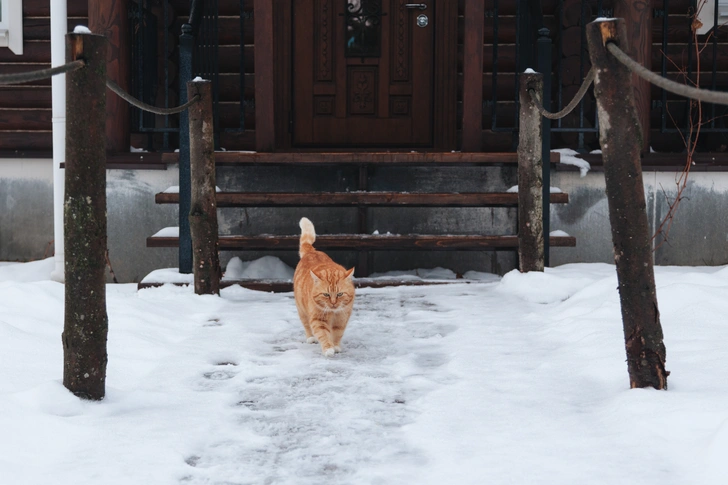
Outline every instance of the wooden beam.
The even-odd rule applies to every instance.
[[[274,60],[274,2],[270,0],[254,0],[254,19],[255,25],[254,29],[255,49],[255,76],[256,90],[255,94],[256,114],[256,151],[261,152],[270,152],[275,150],[275,119],[274,115],[275,109],[274,71],[275,67]]]
[[[344,207],[348,206],[417,207],[513,207],[518,206],[518,193],[444,193],[352,192],[330,193],[268,193],[218,192],[216,199],[218,207],[282,207],[331,206]],[[179,193],[157,193],[154,201],[159,204],[178,204]],[[567,193],[552,193],[550,199],[552,203],[567,204],[569,199]]]
[[[126,92],[130,92],[130,84],[131,44],[128,14],[129,0],[88,0],[89,29],[93,32],[106,36],[109,42],[109,47],[107,51],[107,78],[114,81]],[[130,145],[130,108],[128,103],[113,93],[107,92],[106,101],[106,129],[107,151],[113,153],[128,152]]]
[[[474,153],[450,152],[311,152],[268,153],[239,152],[226,151],[216,153],[216,165],[275,164],[307,164],[311,165],[334,164],[370,164],[393,165],[419,165],[423,164],[442,165],[513,165],[517,163],[517,153],[513,152],[491,153],[482,152]],[[163,153],[162,158],[165,163],[177,163],[179,153]],[[560,163],[560,154],[556,152],[551,152],[551,163]]]
[[[466,250],[511,250],[518,247],[518,236],[444,235],[359,235],[317,235],[315,245],[319,249],[360,250],[404,250],[408,251],[415,250],[461,251]],[[298,250],[300,236],[219,236],[220,250]],[[178,247],[178,237],[152,237],[147,238],[147,247]],[[577,244],[575,238],[570,236],[557,237],[551,236],[550,241],[552,247],[573,247]]]
[[[478,281],[465,280],[461,279],[447,280],[407,280],[399,278],[354,278],[354,286],[358,288],[387,288],[393,286],[419,286],[452,285],[461,285],[478,284]],[[250,290],[259,291],[264,291],[267,293],[290,293],[293,289],[293,282],[288,280],[258,280],[254,279],[236,280],[226,280],[220,280],[220,288],[229,288],[236,285]],[[137,284],[137,289],[142,290],[148,288],[160,288],[158,287],[171,284],[151,281],[141,283]],[[176,286],[187,286],[189,283],[171,283]]]
[[[485,17],[484,4],[483,0],[465,0],[464,13],[464,29],[463,95],[462,152],[476,152],[482,149],[482,114],[483,73],[484,21]]]
[[[651,71],[652,55],[653,33],[652,28],[653,11],[652,2],[646,2],[642,0],[614,0],[614,16],[625,20],[627,32],[628,47],[633,59]],[[649,82],[640,78],[637,74],[632,74],[632,83],[634,87],[636,105],[639,119],[642,128],[641,155],[649,153],[650,142],[649,138],[650,128],[651,94],[651,87]]]
[[[401,286],[426,286],[456,284],[478,284],[478,281],[473,281],[460,279],[446,280],[416,280],[396,278],[357,278],[353,281],[356,288],[379,288]],[[220,288],[226,288],[237,285],[250,290],[278,293],[293,291],[293,281],[284,280],[247,279],[233,280],[225,279],[220,282]],[[160,287],[168,283],[150,281],[138,283],[138,289],[142,289]],[[171,283],[176,286],[187,286],[187,283]]]
[[[435,23],[436,32],[435,45],[435,73],[434,118],[433,122],[434,134],[434,146],[436,150],[450,151],[458,149],[457,142],[457,125],[458,111],[457,98],[458,76],[458,54],[457,50],[458,38],[458,2],[446,0],[441,0],[436,3],[437,13]]]

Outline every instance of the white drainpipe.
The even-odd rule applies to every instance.
[[[51,275],[52,280],[64,282],[64,248],[63,215],[65,184],[65,171],[59,167],[65,160],[66,104],[66,80],[65,75],[57,75],[52,77],[52,96],[53,188],[55,260],[55,268]],[[67,32],[67,5],[66,0],[51,0],[50,8],[51,14],[51,63],[52,67],[65,64],[65,36]]]

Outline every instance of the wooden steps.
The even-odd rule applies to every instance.
[[[343,234],[341,235],[317,235],[315,247],[322,250],[354,250],[361,251],[376,250],[399,251],[423,250],[446,251],[509,250],[518,248],[518,238],[514,235],[485,236],[481,235],[391,235]],[[259,236],[219,236],[219,250],[298,250],[299,242],[299,235],[261,235]],[[147,247],[165,248],[178,247],[179,237],[153,236],[147,239]],[[550,236],[549,240],[551,247],[575,247],[576,239],[570,236]]]
[[[349,192],[269,192],[267,186],[259,192],[218,191],[216,195],[217,208],[269,208],[302,207],[357,208],[357,230],[352,234],[318,234],[315,247],[321,250],[351,251],[357,253],[357,276],[366,277],[373,271],[370,251],[493,251],[516,250],[519,246],[518,236],[513,234],[498,235],[456,234],[368,234],[372,230],[369,208],[382,207],[396,208],[453,207],[496,208],[518,208],[519,196],[518,192],[474,192],[370,191],[370,177],[377,172],[374,167],[446,167],[475,166],[484,168],[508,166],[515,170],[519,161],[516,153],[413,152],[409,151],[355,152],[348,151],[275,153],[233,152],[215,152],[216,166],[239,167],[297,166],[302,167],[355,167],[359,172],[357,190]],[[284,235],[262,234],[258,235],[221,235],[218,242],[220,251],[298,251],[300,234]],[[148,248],[179,248],[178,231],[174,228],[168,228],[146,239]],[[248,288],[269,291],[290,291],[290,283],[263,281],[232,282]],[[179,204],[179,192],[169,190],[155,195],[156,204]],[[575,247],[576,238],[568,236],[551,236],[549,242],[551,247]],[[567,193],[552,193],[549,201],[554,204],[565,204],[570,201]],[[162,162],[173,163],[179,158],[177,153],[162,154]],[[398,281],[370,284],[388,286],[394,284],[435,284]],[[552,153],[551,163],[559,163],[559,153]],[[291,177],[298,173],[291,170]]]
[[[291,207],[314,206],[345,207],[349,206],[412,207],[518,207],[518,193],[429,193],[407,192],[368,192],[359,191],[339,193],[271,193],[217,192],[217,207]],[[179,204],[179,193],[157,193],[154,200],[158,204]],[[552,193],[550,197],[551,203],[568,204],[568,193]]]

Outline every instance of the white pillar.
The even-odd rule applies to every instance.
[[[64,170],[59,167],[65,160],[66,104],[66,78],[64,74],[53,76],[52,81],[52,111],[53,141],[53,179],[55,268],[51,275],[52,280],[64,282],[64,248],[63,215],[64,195],[65,189]],[[66,0],[51,0],[50,8],[51,14],[51,63],[53,67],[65,64],[65,36],[67,32],[67,5]]]

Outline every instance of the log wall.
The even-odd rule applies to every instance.
[[[255,148],[255,97],[254,0],[244,0],[244,39],[240,33],[240,0],[219,0],[219,63],[220,67],[218,120],[220,128],[219,145],[229,150],[251,150]],[[515,104],[517,59],[515,46],[516,22],[515,2],[499,2],[497,80],[493,75],[494,67],[493,46],[495,38],[493,19],[486,16],[483,28],[482,100],[486,102],[481,111],[482,124],[474,130],[468,120],[469,131],[482,133],[481,143],[467,148],[489,152],[512,151],[515,147],[513,133],[506,131],[516,123],[516,108]],[[51,95],[50,80],[0,87],[0,157],[51,155]],[[663,60],[667,58],[667,76],[673,79],[685,79],[681,69],[700,69],[699,84],[704,87],[726,90],[728,85],[728,32],[722,31],[717,36],[716,52],[718,63],[716,75],[712,76],[713,46],[704,49],[700,55],[690,55],[688,43],[690,32],[685,16],[690,6],[690,0],[671,0],[670,5],[667,49],[662,51],[663,30],[661,17],[653,20],[652,69],[660,72]],[[579,22],[582,0],[563,0],[563,9],[559,12],[559,0],[542,0],[545,26],[551,30],[554,42],[554,62],[561,61],[563,100],[567,103],[580,84],[581,32]],[[24,56],[16,56],[7,49],[0,49],[0,69],[4,72],[24,72],[50,66],[50,6],[47,0],[23,0]],[[169,34],[160,31],[159,40],[166,34],[170,45],[169,53],[159,52],[159,59],[170,59],[170,105],[176,103],[176,67],[178,33],[189,14],[189,2],[185,0],[170,0]],[[458,146],[463,147],[464,94],[465,32],[465,0],[458,0]],[[659,133],[663,113],[656,104],[663,100],[661,91],[653,87],[649,94],[654,106],[650,113],[652,146],[659,151],[680,151],[684,148],[679,136]],[[68,0],[69,31],[76,25],[88,23],[88,4],[86,0]],[[240,124],[240,45],[245,49],[244,132],[233,132]],[[728,145],[728,136],[721,134],[704,134],[700,150],[725,150]],[[682,126],[686,119],[685,104],[669,94],[667,102],[671,117]],[[576,146],[576,134],[554,134],[553,148]],[[132,132],[131,145],[139,147],[147,143],[147,135]],[[716,108],[717,127],[724,126],[724,108]],[[578,121],[578,114],[564,119],[563,126],[574,126]],[[559,23],[562,28],[562,52],[557,52]],[[493,10],[494,0],[484,0],[484,12]],[[596,1],[586,0],[591,13],[596,16]],[[497,117],[497,129],[506,128],[505,132],[491,129],[494,113]],[[653,0],[653,6],[657,11],[663,8],[663,0]],[[588,135],[587,142],[596,149],[596,136]],[[613,1],[604,0],[604,8],[613,8]],[[163,99],[161,77],[157,99]],[[498,103],[489,105],[495,91]],[[470,111],[465,119],[478,119]],[[155,14],[161,17],[161,8],[156,7]],[[593,114],[589,105],[586,117]],[[558,99],[555,90],[551,99]]]

